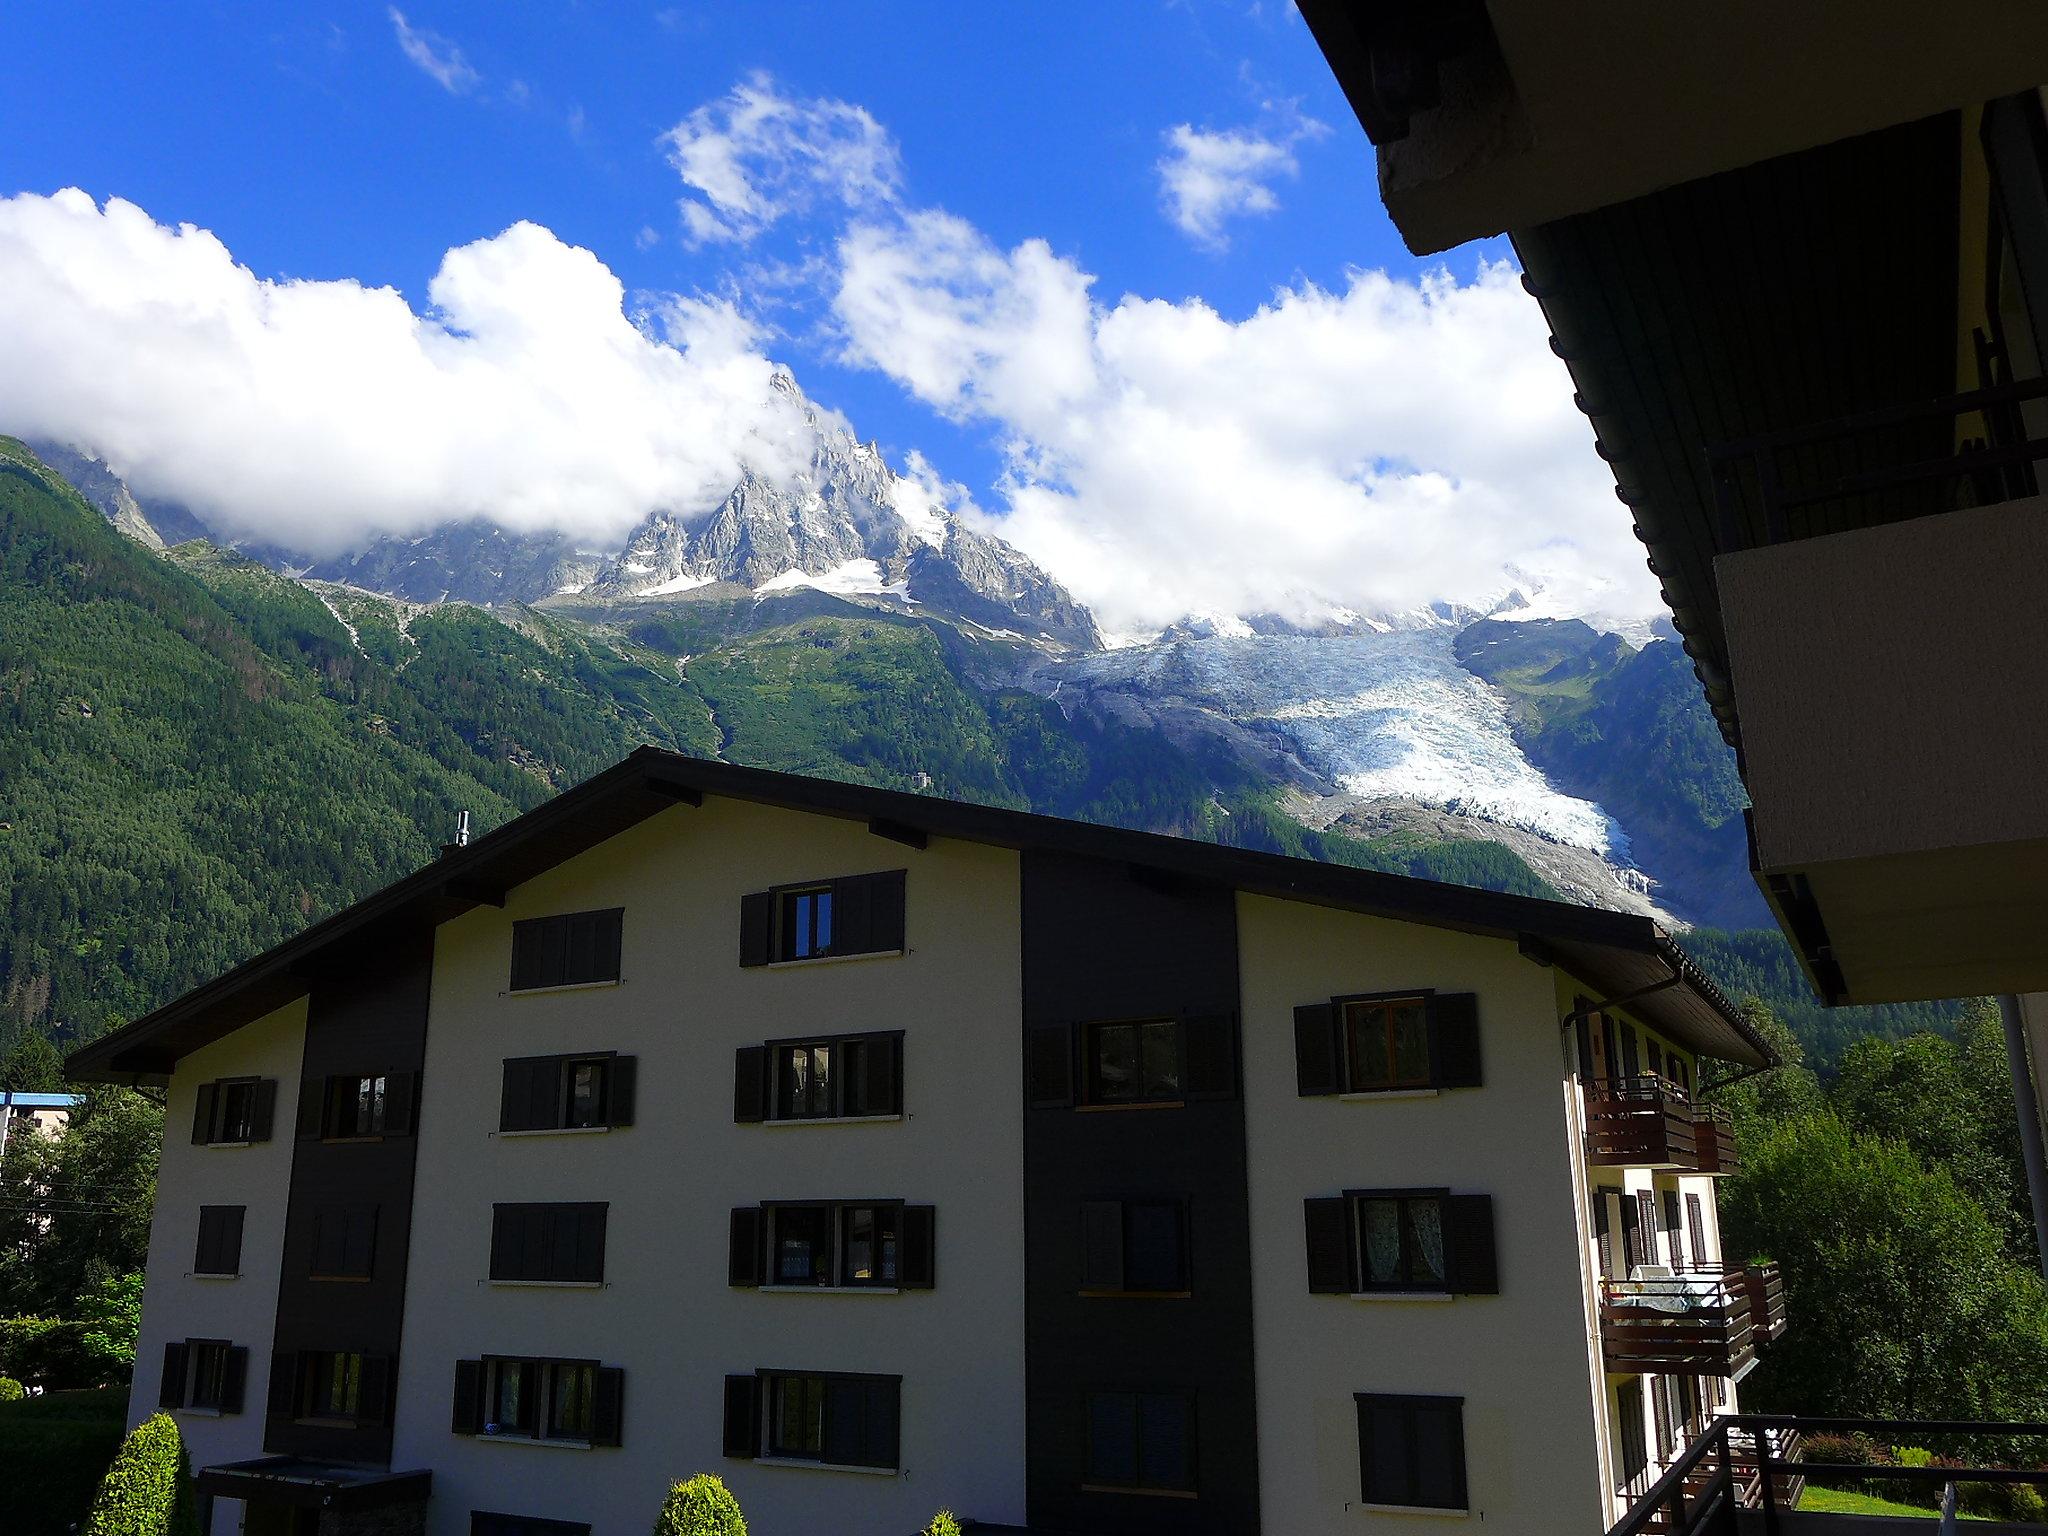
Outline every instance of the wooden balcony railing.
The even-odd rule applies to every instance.
[[[1739,1170],[1739,1157],[1736,1149],[1732,1120],[1727,1109],[1717,1105],[1695,1105],[1693,1111],[1698,1173],[1721,1176],[1731,1175]]]
[[[1759,1453],[1759,1443],[1774,1465],[1774,1495],[1779,1505],[1796,1506],[1804,1489],[1802,1438],[1797,1428],[1752,1428],[1732,1426],[1727,1430],[1727,1457],[1725,1468],[1719,1457],[1695,1458],[1690,1453],[1702,1437],[1721,1435],[1717,1415],[1709,1412],[1685,1426],[1679,1449],[1672,1455],[1655,1459],[1617,1490],[1624,1504],[1632,1509],[1644,1504],[1649,1491],[1682,1463],[1686,1463],[1677,1483],[1685,1507],[1698,1508],[1708,1497],[1718,1479],[1725,1476],[1737,1507],[1754,1510],[1762,1504],[1763,1457]],[[1672,1501],[1650,1507],[1640,1531],[1652,1536],[1675,1532]]]
[[[1783,1281],[1777,1263],[1747,1265],[1741,1273],[1749,1301],[1752,1323],[1759,1344],[1771,1342],[1782,1336],[1788,1324]]]
[[[1694,1108],[1682,1089],[1656,1076],[1594,1081],[1586,1086],[1588,1161],[1595,1166],[1619,1166],[1698,1170],[1699,1158]]]
[[[1758,1342],[1746,1273],[1735,1271],[1603,1281],[1600,1308],[1603,1353],[1608,1372],[1733,1377],[1753,1363]]]

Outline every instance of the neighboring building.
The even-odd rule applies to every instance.
[[[1412,1531],[1414,1513],[1457,1510],[1510,1531],[1604,1528],[1629,1488],[1719,1406],[1777,1323],[1771,1277],[1724,1263],[1713,1191],[1731,1156],[1724,1126],[1690,1100],[1706,1057],[1761,1068],[1769,1052],[1663,932],[1635,917],[683,758],[650,749],[74,1056],[81,1079],[167,1083],[169,1112],[131,1413],[177,1412],[218,1533],[320,1532],[638,1536],[671,1480],[708,1468],[726,1478],[759,1529],[903,1534],[945,1504],[976,1520],[1046,1532]]]
[[[79,1095],[60,1092],[40,1092],[0,1089],[0,1159],[4,1159],[9,1142],[15,1137],[26,1134],[54,1137],[66,1128],[79,1100]]]

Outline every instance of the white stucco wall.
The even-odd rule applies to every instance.
[[[1291,1533],[1389,1531],[1489,1522],[1513,1530],[1599,1530],[1608,1523],[1597,1468],[1594,1354],[1577,1216],[1577,1181],[1552,975],[1519,955],[1514,944],[1244,895],[1239,898],[1262,1514],[1266,1529]],[[1307,1292],[1303,1200],[1356,1188],[1416,1186],[1493,1195],[1501,1294],[1452,1300],[1363,1302]],[[1478,993],[1484,1086],[1427,1097],[1347,1100],[1297,1096],[1292,1008],[1335,995],[1412,988]],[[1383,1514],[1361,1508],[1354,1392],[1463,1396],[1470,1515]]]
[[[224,1338],[249,1349],[244,1411],[233,1416],[183,1409],[176,1414],[194,1467],[261,1456],[268,1375],[293,1146],[292,1121],[304,1045],[306,1006],[303,998],[180,1060],[168,1086],[164,1139],[151,1232],[138,1351],[129,1407],[131,1425],[157,1411],[165,1343],[188,1338]],[[244,1147],[195,1146],[191,1137],[197,1087],[218,1078],[253,1075],[278,1079],[277,1104],[272,1140]],[[201,1205],[245,1205],[240,1274],[231,1280],[192,1277]],[[239,1502],[222,1500],[215,1509],[215,1532],[231,1533],[239,1529]]]
[[[433,1467],[432,1536],[464,1536],[473,1508],[590,1522],[595,1536],[641,1536],[669,1483],[702,1469],[725,1477],[757,1530],[901,1533],[919,1528],[941,1504],[985,1521],[1024,1519],[1021,1003],[1017,857],[1008,851],[939,840],[921,852],[872,836],[862,824],[711,797],[701,809],[676,808],[514,890],[504,910],[479,909],[443,927],[438,938],[419,1130],[420,1147],[393,1467]],[[727,1286],[728,1212],[771,1199],[895,1197],[936,1206],[937,1287],[898,1295],[766,1295]],[[722,1457],[722,1378],[763,1367],[901,1374],[901,1475],[893,1476],[750,1464]],[[899,1123],[777,1126],[732,1123],[733,1050],[772,1037],[903,1029],[905,1118]],[[494,1353],[593,1357],[625,1368],[622,1448],[577,1450],[458,1437],[449,1432],[453,1363]],[[770,885],[907,867],[907,955],[783,968],[741,969],[736,959],[741,896]],[[495,1134],[504,1057],[607,1049],[638,1056],[636,1124],[600,1134],[500,1138]],[[609,1200],[605,1289],[510,1289],[485,1283],[494,1200]],[[622,983],[615,988],[508,997],[511,922],[522,917],[622,905]]]

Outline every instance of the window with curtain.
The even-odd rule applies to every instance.
[[[1436,1291],[1445,1288],[1445,1274],[1441,1196],[1431,1195],[1371,1195],[1359,1197],[1356,1207],[1361,1259],[1359,1274],[1362,1289]]]

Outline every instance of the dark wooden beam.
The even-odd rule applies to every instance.
[[[506,888],[475,880],[451,880],[443,888],[444,894],[452,899],[500,908],[505,907],[507,896]]]
[[[887,817],[872,817],[868,823],[868,830],[875,835],[921,850],[928,847],[928,833],[924,830]]]
[[[1533,934],[1523,933],[1517,936],[1518,952],[1524,957],[1543,967],[1548,968],[1554,964],[1554,957],[1549,945]]]
[[[662,778],[651,777],[646,780],[646,788],[650,792],[691,807],[701,807],[704,797],[700,790]]]

